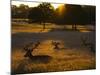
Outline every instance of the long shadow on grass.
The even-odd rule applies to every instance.
[[[36,41],[40,41],[41,42],[47,40],[59,40],[64,41],[64,43],[65,47],[72,48],[76,48],[80,46],[81,42],[81,38],[79,37],[84,36],[89,36],[91,41],[93,41],[95,44],[95,32],[86,32],[86,33],[75,31],[55,31],[51,32],[39,33],[32,33],[34,32],[30,33],[23,32],[12,34],[12,48],[23,48],[24,45],[30,43],[31,42],[35,43]]]

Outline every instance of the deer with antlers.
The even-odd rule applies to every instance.
[[[52,41],[52,45],[54,45],[54,49],[60,49],[59,44],[60,46],[60,42],[54,41]]]
[[[37,48],[40,43],[38,41],[38,43],[34,45],[37,46],[32,48],[31,46],[31,48],[25,47],[24,49],[26,52],[27,53],[23,56],[26,57],[27,57],[31,60],[35,62],[43,63],[47,63],[53,58],[51,56],[47,55],[33,55],[32,53],[35,48]]]
[[[83,45],[89,48],[90,48],[91,51],[95,52],[95,44],[91,42],[88,42],[89,38],[88,40],[88,37],[81,37],[82,43]]]

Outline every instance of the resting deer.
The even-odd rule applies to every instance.
[[[54,45],[54,49],[59,49],[59,44],[61,43],[53,41],[52,40],[52,45]]]
[[[32,55],[32,53],[33,49],[25,48],[29,50],[26,50],[26,55],[25,53],[24,57],[27,57],[34,62],[44,63],[48,63],[52,58],[51,56],[47,55]]]

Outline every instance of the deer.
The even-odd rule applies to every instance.
[[[59,44],[61,43],[54,41],[52,41],[52,45],[54,45],[54,49],[59,49]]]
[[[91,42],[86,42],[88,41],[88,37],[81,37],[82,43],[83,45],[89,48],[90,48],[91,51],[95,52],[95,44]]]
[[[51,56],[47,55],[33,55],[32,53],[34,49],[35,48],[27,48],[29,47],[25,48],[26,53],[25,53],[24,57],[28,57],[28,59],[34,62],[41,63],[47,63],[53,58]]]
[[[38,41],[34,44],[34,48],[32,49],[36,49],[40,44],[40,42]]]

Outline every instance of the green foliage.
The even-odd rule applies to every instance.
[[[89,24],[94,24],[95,26],[95,17],[96,11],[95,13],[96,7],[94,6],[89,6],[77,5],[65,4],[61,6],[56,9],[54,9],[54,8],[50,3],[42,2],[44,3],[40,3],[38,6],[34,7],[28,7],[27,5],[21,4],[19,7],[15,5],[12,5],[12,9],[11,10],[12,14],[12,18],[24,18],[22,19],[28,18],[30,22],[37,22],[45,24],[47,22],[53,23],[52,22],[59,24],[69,24],[73,25],[82,24],[80,25]]]
[[[27,5],[21,4],[19,7],[15,5],[12,5],[11,9],[12,8],[11,10],[12,14],[11,13],[12,17],[13,18],[23,18],[24,19],[29,17],[27,17],[28,15],[29,7]]]
[[[52,18],[54,10],[53,6],[49,3],[42,3],[40,4],[36,7],[30,9],[28,17],[29,17],[29,19],[33,20],[35,22],[40,22],[41,24],[41,22],[45,23],[46,22],[50,22],[50,21]]]

